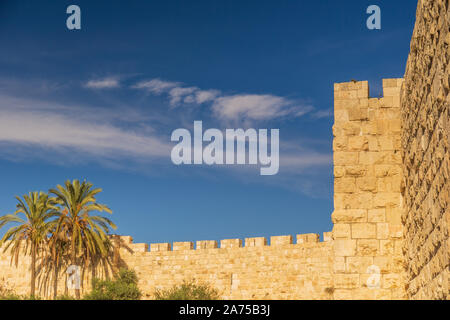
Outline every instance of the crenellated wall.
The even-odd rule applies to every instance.
[[[449,299],[450,265],[450,212],[449,205],[450,183],[450,94],[450,5],[448,0],[419,0],[415,27],[404,79],[383,79],[383,98],[370,98],[368,81],[356,81],[334,84],[334,124],[333,128],[334,176],[334,210],[332,214],[333,230],[324,234],[322,243],[317,234],[270,237],[270,246],[265,238],[232,239],[211,241],[163,243],[156,244],[134,243],[129,236],[115,237],[113,267],[126,266],[135,270],[139,278],[139,285],[146,299],[151,299],[156,289],[167,289],[186,280],[208,283],[217,289],[223,299]],[[30,279],[30,256],[20,256],[18,268],[11,264],[11,254],[0,252],[0,286],[12,287],[18,294],[28,294]],[[39,295],[50,296],[52,291],[45,272],[40,272],[38,285]],[[66,277],[61,275],[58,285],[59,292],[64,293]],[[85,272],[83,292],[89,289],[90,272]],[[112,270],[98,270],[97,276],[106,276]]]
[[[209,284],[217,289],[223,299],[332,299],[329,289],[333,288],[332,265],[332,245],[330,241],[320,242],[317,234],[296,235],[296,241],[290,236],[276,236],[270,238],[270,246],[265,238],[246,238],[244,242],[240,239],[229,239],[220,241],[220,249],[217,241],[197,241],[195,248],[193,242],[183,242],[150,244],[150,252],[147,244],[135,244],[125,241],[120,253],[124,264],[136,270],[140,280],[139,285],[144,292],[146,298],[152,298],[155,289],[167,289],[186,280],[193,280]],[[129,252],[127,245],[133,249],[134,253]],[[328,232],[324,238],[329,239]]]
[[[400,95],[403,79],[383,79],[383,98],[370,98],[368,81],[364,81],[335,84],[334,90],[335,100],[335,122],[333,127],[334,181],[334,209],[333,216],[334,275],[334,299],[401,299],[405,297],[403,247],[403,230],[400,217],[403,211],[403,202],[401,192],[402,173]]]
[[[232,239],[220,240],[220,248],[217,241],[197,241],[194,249],[194,242],[157,243],[153,244],[139,243],[135,244],[130,236],[122,236],[115,243],[120,243],[119,256],[115,259],[116,267],[125,266],[136,271],[144,299],[152,299],[156,289],[167,289],[186,280],[193,280],[200,283],[207,283],[218,290],[223,299],[333,299],[333,285],[332,265],[333,256],[331,233],[324,233],[324,242],[319,242],[319,234],[305,234],[297,235],[295,240],[292,236],[271,236],[269,246],[266,238],[246,238],[244,242],[240,239]],[[10,265],[11,256],[7,254],[0,254],[0,284],[6,280],[20,294],[27,294],[29,290],[30,273],[29,269],[30,257],[20,257],[19,268]],[[43,296],[51,296],[51,282],[44,285],[45,279],[39,277],[39,294]],[[83,292],[89,290],[90,273],[86,271]],[[63,275],[59,280],[58,291],[64,294],[64,283],[67,279]]]

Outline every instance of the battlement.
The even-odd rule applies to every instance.
[[[335,83],[334,86],[335,100],[348,99],[359,99],[370,98],[369,91],[369,85],[368,81],[350,81],[352,82]],[[382,79],[383,97],[391,96],[395,96],[400,95],[401,88],[404,82],[403,78],[393,78],[389,79]]]
[[[125,266],[136,271],[144,299],[151,299],[157,289],[169,289],[185,280],[192,280],[208,283],[217,290],[222,299],[387,299],[449,299],[449,220],[450,161],[449,84],[448,46],[450,35],[448,27],[448,0],[419,0],[414,32],[404,79],[382,79],[382,97],[370,97],[369,81],[354,81],[334,84],[334,118],[333,132],[334,194],[333,231],[324,233],[320,243],[318,234],[306,234],[249,238],[166,243],[134,243],[131,236],[112,236],[114,246],[114,267]],[[17,266],[11,264],[13,255],[0,249],[0,286],[9,282],[19,295],[29,292],[30,274],[30,255],[22,256]],[[52,286],[41,285],[48,277],[38,277],[39,295],[50,296]],[[58,281],[59,293],[65,288],[65,276],[60,276]]]
[[[340,123],[360,121],[393,120],[401,121],[397,114],[400,107],[400,93],[404,80],[401,78],[397,79],[382,79],[383,93],[383,97],[370,97],[369,92],[369,85],[368,81],[356,81],[341,83],[335,83],[334,88],[334,107],[335,123]]]
[[[150,245],[146,243],[133,243],[133,238],[130,236],[114,236],[118,239],[120,239],[120,247],[130,249],[129,253],[142,252],[147,252],[151,253],[173,251],[197,250],[218,249],[256,248],[261,247],[271,247],[298,246],[315,243],[328,242],[332,240],[332,232],[323,232],[323,241],[320,241],[319,234],[310,233],[308,234],[297,234],[294,238],[292,235],[278,236],[274,236],[270,237],[270,245],[267,238],[263,237],[256,237],[241,239],[224,239],[219,241],[213,240],[204,240],[193,242],[188,241],[186,242],[160,243],[151,243]]]

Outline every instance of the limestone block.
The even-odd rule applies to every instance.
[[[348,109],[338,109],[340,108],[336,109],[335,108],[334,115],[335,122],[345,122],[349,121]]]
[[[356,254],[356,240],[338,239],[337,239],[333,241],[334,251],[336,257],[353,256]]]
[[[155,244],[150,244],[150,251],[152,252],[169,251],[171,250],[171,246],[170,243],[153,243]]]
[[[333,295],[334,300],[352,300],[353,296],[352,294],[353,290],[345,289],[335,289]]]
[[[380,208],[376,209],[369,209],[368,212],[368,222],[385,222],[386,220],[386,209],[384,208]]]
[[[391,240],[380,240],[380,255],[385,256],[394,255],[395,241]]]
[[[348,273],[352,273],[361,274],[366,273],[367,270],[369,266],[373,265],[373,257],[358,256],[356,257],[347,257],[346,260],[346,270]]]
[[[383,93],[385,97],[394,96],[399,96],[400,94],[400,87],[386,87],[388,88],[383,88]]]
[[[188,250],[192,250],[193,248],[193,242],[174,242],[173,245],[173,251]]]
[[[363,108],[357,107],[359,108],[352,108],[348,110],[348,117],[350,121],[365,121],[369,120],[369,115],[368,108]]]
[[[214,240],[205,240],[201,241],[197,241],[196,244],[196,248],[197,250],[208,249],[213,249],[218,247],[218,242]]]
[[[336,151],[333,155],[335,165],[354,165],[358,164],[358,156],[359,158],[358,152],[351,152]]]
[[[149,247],[147,243],[140,243],[136,244],[131,244],[129,245],[130,249],[134,252],[147,252]]]
[[[385,240],[389,238],[390,234],[389,224],[387,223],[378,223],[376,224],[377,228],[377,239],[380,239]]]
[[[369,148],[369,142],[367,137],[361,136],[350,136],[348,139],[348,150],[351,151],[360,151],[362,150],[367,151]]]
[[[401,189],[402,178],[399,176],[395,176],[397,177],[378,178],[377,184],[377,188],[378,192],[391,193],[400,193]]]
[[[362,222],[366,222],[367,220],[367,210],[363,209],[342,209],[340,210],[335,210],[332,214],[332,219],[333,223],[349,223]]]
[[[382,277],[382,288],[385,289],[392,289],[401,287],[403,282],[400,274],[383,274]]]
[[[393,79],[383,79],[382,82],[383,89],[385,88],[389,88],[391,87],[396,88],[400,87],[398,83],[398,79],[397,79],[391,78]]]
[[[270,245],[273,246],[278,246],[289,245],[293,243],[293,239],[291,235],[286,235],[288,236],[272,236],[270,239]]]
[[[365,176],[370,170],[371,169],[366,166],[358,165],[348,165],[350,166],[340,167],[345,169],[345,173],[347,176],[351,176],[360,177]]]
[[[351,229],[350,224],[340,223],[336,223],[333,227],[333,233],[334,239],[347,239],[351,238]]]
[[[334,274],[339,273],[346,273],[346,258],[342,256],[338,256],[333,258],[333,268]]]
[[[310,243],[319,242],[319,236],[320,235],[311,233],[312,234],[299,234],[296,236],[297,244],[306,243]]]
[[[240,239],[226,239],[220,241],[220,247],[223,248],[238,248],[242,247],[242,240]]]
[[[334,279],[335,288],[342,289],[351,289],[359,287],[359,274],[335,274]]]
[[[245,247],[263,247],[267,245],[267,239],[264,237],[256,237],[254,238],[245,238]]]
[[[403,226],[401,225],[391,225],[390,223],[389,228],[389,234],[391,238],[402,238],[403,234]]]
[[[365,122],[361,123],[361,132],[363,135],[370,136],[368,137],[369,145],[369,149],[371,152],[370,147],[371,149],[371,138],[374,138],[375,141],[377,141],[375,137],[371,137],[372,135],[376,135],[378,132],[377,126],[375,122],[371,121],[367,122]],[[369,120],[371,116],[371,111],[369,108]],[[372,142],[373,144],[373,139]]]
[[[356,184],[358,189],[362,191],[376,191],[377,187],[377,179],[374,177],[362,177],[360,178],[356,178]]]
[[[378,255],[379,251],[379,240],[373,239],[358,239],[357,242],[357,247],[356,251],[357,251],[356,255],[359,256],[374,256]]]
[[[386,209],[386,221],[393,225],[400,225],[402,224],[401,219],[401,217],[405,209],[394,206],[392,206],[387,208]]]
[[[384,193],[379,192],[374,195],[374,207],[377,208],[392,207],[399,206],[401,202],[401,197],[400,193],[392,193],[382,192]]]
[[[355,223],[351,225],[352,233],[352,238],[355,239],[372,239],[376,238],[376,224],[370,223]]]
[[[348,147],[348,138],[344,136],[345,137],[338,137],[334,138],[333,143],[333,151],[347,151]]]
[[[345,175],[346,169],[344,166],[335,166],[334,169],[334,175],[336,178],[343,177]]]
[[[323,240],[324,242],[328,242],[333,240],[333,232],[324,232],[323,235]]]
[[[368,288],[363,286],[360,288],[355,289],[353,293],[354,297],[359,297],[356,299],[367,300],[390,300],[392,299],[392,295],[391,290],[378,288]],[[361,282],[362,286],[363,284],[367,286],[365,281],[366,281],[369,276],[367,275],[365,276],[361,276]]]

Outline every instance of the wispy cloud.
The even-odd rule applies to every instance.
[[[169,91],[170,101],[170,105],[172,106],[176,106],[181,103],[179,102],[189,103],[193,103],[196,101],[192,98],[191,94],[198,90],[196,87],[185,87],[187,88],[181,87],[174,87]]]
[[[222,94],[220,90],[215,89],[203,90],[194,86],[185,86],[179,82],[165,81],[159,78],[140,82],[131,87],[138,89],[143,89],[155,95],[168,94],[170,107],[174,107],[182,105],[200,105],[209,102],[212,113],[221,120],[240,120],[244,122],[262,120],[270,120],[288,116],[295,117],[299,117],[313,110],[313,106],[302,101],[290,99],[270,94],[242,94],[228,95]]]
[[[170,144],[150,130],[135,131],[123,128],[112,123],[111,118],[87,117],[86,115],[92,113],[94,110],[81,107],[77,108],[40,101],[35,101],[4,96],[0,96],[0,108],[1,112],[0,123],[0,142],[13,146],[17,145],[22,146],[45,148],[62,151],[72,150],[81,151],[84,157],[89,156],[112,159],[149,160],[168,156],[170,152]],[[69,152],[65,154],[74,154]]]
[[[109,78],[98,79],[94,79],[87,81],[84,85],[84,87],[92,89],[107,89],[116,88],[120,87],[120,82],[118,78],[114,77],[107,77]]]
[[[199,104],[201,104],[207,102],[213,101],[220,95],[220,91],[218,90],[210,89],[212,90],[198,90],[195,92],[195,96],[194,101]]]
[[[175,143],[171,142],[169,131],[174,128],[191,126],[194,115],[186,117],[186,113],[164,108],[160,114],[157,110],[119,103],[115,106],[101,107],[93,105],[55,102],[50,94],[37,97],[25,97],[17,90],[0,90],[0,157],[12,160],[37,160],[66,165],[89,161],[93,161],[110,168],[133,170],[143,173],[153,173],[153,168],[160,169],[173,166],[170,157],[171,150]],[[185,86],[180,83],[153,79],[133,86],[156,95],[165,94],[171,106],[205,105],[206,110],[190,109],[196,116],[205,110],[213,116],[211,120],[221,120],[225,122],[236,119],[254,121],[270,120],[285,117],[299,117],[306,113],[315,114],[311,105],[280,96],[243,94],[227,95],[216,89],[203,90],[193,86]],[[288,188],[298,188],[302,193],[312,186],[305,187],[301,182],[312,172],[328,172],[331,165],[331,154],[316,151],[316,144],[309,147],[295,139],[291,144],[281,140],[280,151],[280,172],[270,179],[261,178],[255,166],[217,166],[207,169],[203,167],[181,170],[187,174],[195,169],[195,174],[203,174],[213,169],[215,177],[220,172],[227,175],[231,172],[239,179],[266,183],[275,184]]]
[[[299,105],[292,101],[281,97],[270,95],[262,95],[242,94],[240,95],[226,96],[218,98],[213,103],[212,108],[213,112],[220,118],[227,120],[236,120],[240,119],[245,120],[268,120],[282,117],[290,115],[295,117],[299,117],[312,110],[312,106],[306,105]]]
[[[176,82],[164,81],[157,78],[147,81],[142,81],[132,86],[132,88],[139,89],[143,89],[151,93],[158,94],[160,94],[180,85],[180,83]]]
[[[327,109],[325,110],[318,110],[312,113],[311,116],[311,117],[315,119],[319,119],[331,117],[333,116],[333,110],[331,109]]]

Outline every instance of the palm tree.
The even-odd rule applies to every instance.
[[[19,197],[15,197],[18,201],[15,213],[6,215],[0,217],[0,228],[9,223],[17,223],[18,225],[10,228],[0,241],[0,247],[5,245],[4,251],[8,250],[11,246],[12,257],[14,257],[16,266],[17,266],[22,243],[26,243],[25,252],[26,254],[30,245],[31,247],[31,278],[30,295],[35,296],[36,268],[36,261],[39,251],[48,238],[48,234],[55,222],[54,218],[58,213],[54,201],[46,194],[42,192],[31,192],[23,196],[23,200]],[[21,213],[26,217],[23,220],[18,214]]]
[[[53,298],[56,299],[58,292],[58,279],[59,271],[61,267],[67,260],[67,254],[68,242],[64,240],[63,236],[61,232],[59,234],[55,232],[57,228],[57,224],[55,224],[54,228],[51,232],[51,235],[47,242],[47,246],[49,253],[46,259],[46,264],[49,273],[53,270]]]
[[[105,205],[97,203],[95,196],[103,190],[99,188],[93,189],[91,183],[84,181],[81,183],[77,180],[70,181],[68,179],[63,186],[59,185],[55,189],[51,189],[49,192],[54,195],[57,202],[62,207],[55,232],[60,235],[62,240],[69,243],[70,258],[72,265],[79,265],[78,259],[82,259],[81,263],[85,263],[91,259],[91,257],[100,255],[104,257],[108,255],[108,247],[109,239],[107,235],[111,228],[116,229],[116,225],[109,219],[105,217],[97,215],[91,215],[90,212],[100,212],[105,211],[112,214],[112,211]],[[80,299],[80,289],[75,289],[77,299]]]

